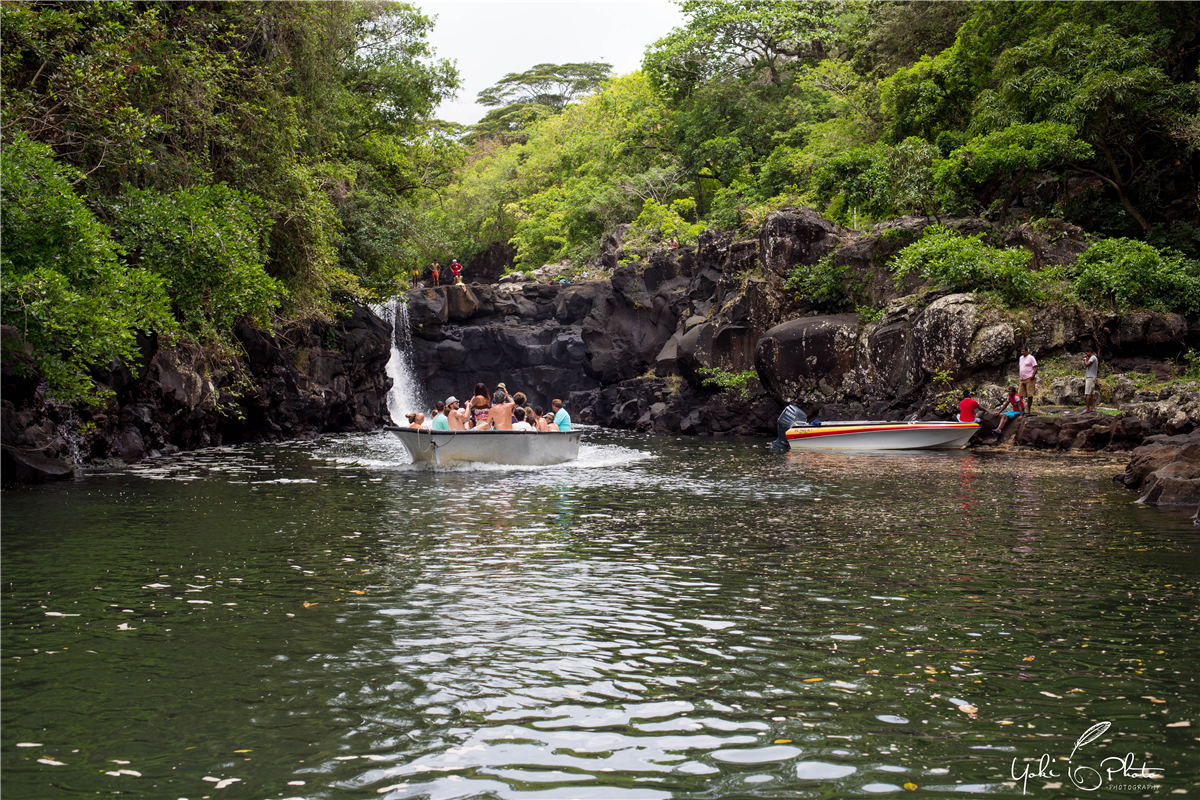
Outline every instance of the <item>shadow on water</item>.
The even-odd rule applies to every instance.
[[[1186,513],[1140,508],[1110,482],[1119,462],[962,453],[773,453],[756,440],[663,439],[589,430],[579,462],[547,468],[418,468],[388,434],[199,452],[119,471],[92,471],[73,484],[6,493],[3,526],[3,761],[5,798],[49,798],[99,792],[141,797],[202,797],[220,789],[257,797],[612,798],[833,797],[906,791],[1071,797],[1103,759],[1132,753],[1137,764],[1109,775],[1089,797],[1136,797],[1193,786],[1199,699],[1190,658],[1196,638],[1197,537]],[[1072,753],[1082,734],[1105,722],[1104,734]],[[1031,776],[1044,753],[1055,775]]]

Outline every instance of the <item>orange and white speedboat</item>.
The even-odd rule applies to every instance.
[[[780,439],[773,443],[776,449],[841,449],[864,450],[932,449],[962,449],[980,428],[980,424],[955,421],[808,421],[803,412],[790,405],[779,420]]]

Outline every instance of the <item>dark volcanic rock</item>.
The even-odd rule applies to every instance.
[[[784,400],[798,397],[815,386],[828,395],[834,395],[845,376],[855,366],[855,347],[860,323],[854,314],[803,318],[786,322],[767,331],[757,346],[754,362],[764,386],[777,398]]]
[[[75,467],[61,458],[71,454],[83,461],[138,461],[152,454],[241,442],[313,437],[323,432],[370,430],[386,422],[386,394],[391,382],[384,373],[391,347],[391,328],[366,308],[354,307],[346,320],[335,326],[304,322],[271,336],[243,322],[234,332],[245,354],[236,362],[221,358],[188,341],[164,349],[152,338],[143,337],[141,363],[96,374],[97,381],[115,392],[111,405],[103,411],[62,406],[34,393],[12,392],[24,401],[21,408],[8,401],[10,385],[20,388],[6,373],[3,434],[5,482],[71,477]]]
[[[74,477],[75,469],[74,465],[64,459],[47,456],[37,451],[29,451],[5,445],[0,452],[0,474],[4,485],[10,485],[14,483],[31,483],[70,479]]]
[[[1158,435],[1149,437],[1142,446],[1136,448],[1124,474],[1114,478],[1128,488],[1142,493],[1137,502],[1158,505],[1176,505],[1189,506],[1200,505],[1200,431],[1187,435],[1168,436]]]

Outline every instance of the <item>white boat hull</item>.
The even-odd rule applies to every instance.
[[[800,425],[791,428],[785,433],[788,444],[791,449],[842,449],[865,450],[923,449],[961,449],[981,427],[975,423],[951,422],[911,422],[837,421],[816,426]]]
[[[573,460],[578,457],[581,433],[576,431],[568,432],[472,431],[434,431],[423,429],[388,427],[402,442],[416,463],[428,463],[442,465],[459,462],[479,462],[528,466],[550,465]]]

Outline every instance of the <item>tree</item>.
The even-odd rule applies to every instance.
[[[387,202],[396,212],[411,205],[416,192],[445,185],[460,151],[430,118],[434,108],[458,86],[452,64],[435,58],[425,38],[434,23],[408,4],[378,0],[337,3],[199,3],[83,2],[62,5],[16,0],[0,4],[0,77],[4,86],[4,136],[19,129],[52,146],[59,157],[80,169],[88,194],[101,200],[120,196],[129,187],[168,193],[184,187],[222,183],[262,199],[262,213],[272,221],[266,270],[288,285],[289,314],[330,314],[332,300],[364,294],[360,279],[376,284],[378,275],[355,275],[351,269],[375,264],[344,258],[347,238],[364,229],[341,218],[340,211]],[[358,192],[367,192],[371,203],[344,202]]]
[[[521,73],[509,73],[494,85],[477,93],[477,103],[486,107],[508,107],[522,105],[544,106],[552,113],[558,113],[577,100],[596,91],[603,82],[610,77],[612,65],[601,62],[586,62],[557,65],[546,63],[537,65]]]
[[[976,3],[941,0],[872,0],[851,10],[850,31],[846,37],[851,51],[850,62],[860,74],[880,78],[917,63],[924,56],[933,56],[952,46],[960,28],[974,13]]]
[[[118,361],[132,363],[137,352],[137,331],[171,334],[175,330],[162,280],[147,270],[127,267],[120,260],[120,249],[71,187],[80,173],[55,161],[51,149],[17,134],[0,155],[0,220],[5,238],[0,260],[0,306],[5,324],[15,326],[31,351],[37,374],[46,380],[49,394],[66,403],[100,396],[88,370],[107,367]],[[4,357],[22,370],[22,361],[5,351]]]
[[[1154,167],[1152,138],[1162,138],[1173,122],[1180,122],[1182,112],[1194,110],[1197,101],[1194,83],[1190,86],[1174,84],[1155,59],[1148,36],[1124,36],[1107,24],[1094,27],[1066,21],[1044,36],[1037,36],[1004,52],[996,65],[997,88],[982,93],[976,106],[976,130],[993,129],[1016,122],[1053,121],[1074,127],[1080,138],[1093,146],[1099,156],[1099,164],[1076,163],[1077,168],[1101,180],[1116,192],[1121,206],[1147,232],[1152,225],[1133,202],[1132,193],[1139,179]]]
[[[1109,302],[1116,311],[1144,307],[1166,312],[1200,313],[1200,260],[1188,259],[1171,250],[1161,251],[1143,242],[1122,238],[1114,238],[1098,242],[1080,255],[1074,266],[1076,291],[1088,300]]]
[[[806,60],[820,60],[828,55],[828,40],[834,33],[833,21],[840,4],[794,0],[675,0],[688,20],[685,26],[674,31],[648,48],[643,65],[656,89],[665,95],[678,99],[687,96],[699,86],[717,77],[737,77],[762,78],[776,86],[784,86],[784,74],[791,64]]]
[[[1014,123],[1005,129],[976,137],[951,153],[948,159],[940,161],[935,168],[937,182],[955,192],[998,178],[1009,179],[1010,186],[1001,208],[1000,221],[1004,221],[1016,194],[1034,171],[1050,169],[1064,164],[1087,161],[1093,154],[1092,147],[1076,138],[1076,131],[1072,126],[1055,122],[1043,122],[1031,124]]]
[[[162,277],[174,312],[183,329],[199,341],[220,346],[230,344],[229,332],[244,316],[267,328],[281,297],[281,287],[265,273],[267,231],[270,226],[259,199],[219,184],[161,193],[149,190],[133,190],[123,195],[112,210],[118,235],[132,263]]]

